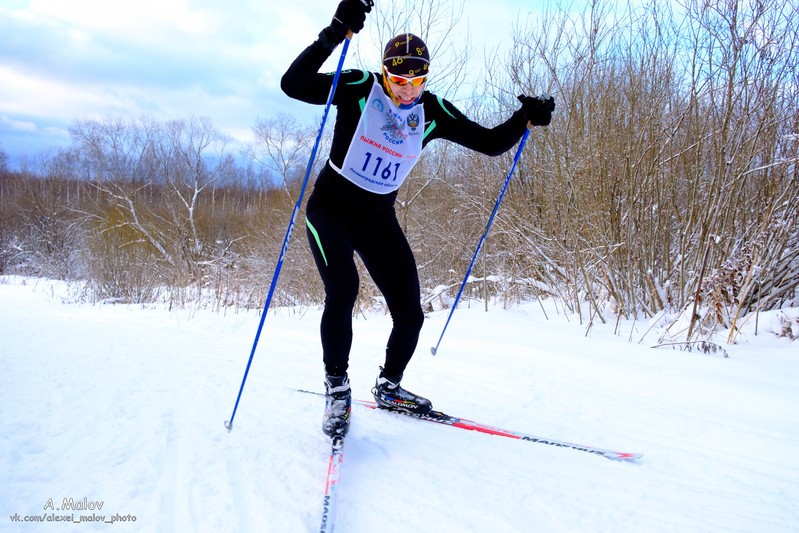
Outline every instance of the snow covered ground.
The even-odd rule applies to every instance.
[[[623,323],[614,337],[614,325],[595,325],[586,338],[586,324],[549,306],[547,320],[538,302],[512,309],[458,308],[435,358],[429,352],[446,320],[446,310],[429,316],[403,385],[432,399],[435,407],[454,415],[541,436],[646,455],[637,463],[616,462],[583,452],[473,433],[354,406],[338,495],[337,532],[796,532],[799,528],[799,344],[771,334],[773,317],[761,315],[757,337],[750,323],[739,344],[725,347],[730,358],[652,348],[659,330],[645,323]],[[305,532],[319,529],[329,445],[320,428],[324,399],[296,392],[296,388],[323,390],[317,309],[283,310],[269,313],[231,433],[222,424],[230,417],[259,319],[257,313],[228,314],[115,305],[62,304],[63,285],[42,281],[0,277],[0,531],[232,531]],[[356,397],[368,399],[391,322],[387,316],[376,314],[356,319],[350,374]],[[26,522],[31,516],[72,520],[58,524]],[[81,515],[101,521],[80,523]]]

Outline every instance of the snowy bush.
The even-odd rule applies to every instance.
[[[672,316],[662,342],[735,342],[760,313],[799,306],[799,123],[799,86],[795,76],[799,43],[785,37],[799,34],[798,7],[763,3],[714,5],[691,0],[672,10],[659,8],[661,3],[630,3],[623,14],[601,1],[582,14],[556,7],[540,22],[529,17],[514,28],[512,53],[491,65],[492,76],[481,81],[480,98],[459,104],[469,116],[490,127],[519,107],[514,94],[552,93],[558,103],[551,126],[533,130],[462,296],[465,305],[498,303],[508,306],[537,298],[554,298],[563,309],[590,323]],[[84,281],[91,301],[167,301],[175,306],[260,308],[265,301],[317,128],[280,114],[256,122],[247,162],[233,156],[223,135],[207,120],[76,120],[71,130],[74,145],[16,173],[0,168],[0,270]],[[515,154],[513,149],[498,157],[488,157],[445,142],[431,143],[399,192],[395,211],[416,256],[425,309],[437,310],[451,307]],[[325,296],[298,216],[272,305],[317,306]],[[383,307],[383,299],[359,262],[362,284],[355,312]],[[783,337],[796,338],[795,317],[778,326]],[[323,145],[313,172],[323,165],[327,148]],[[445,94],[447,73],[436,79]]]

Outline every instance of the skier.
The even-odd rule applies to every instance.
[[[417,344],[423,321],[418,274],[414,256],[397,219],[394,207],[398,189],[418,159],[422,148],[433,139],[442,138],[494,157],[507,151],[519,141],[528,125],[548,126],[555,106],[553,98],[519,97],[522,105],[507,121],[491,129],[471,121],[450,102],[424,89],[431,68],[428,48],[418,36],[402,32],[385,45],[381,72],[342,71],[332,103],[338,108],[329,158],[316,181],[306,207],[307,236],[325,291],[325,303],[320,325],[327,401],[322,431],[330,437],[347,434],[351,404],[348,362],[352,339],[352,315],[360,283],[353,254],[357,253],[384,297],[393,322],[385,353],[385,361],[378,374],[372,393],[380,406],[424,414],[433,409],[430,401],[399,386]],[[281,80],[281,89],[290,97],[312,104],[326,104],[333,77],[318,70],[349,32],[359,33],[371,8],[369,0],[341,0],[329,26],[294,60]]]

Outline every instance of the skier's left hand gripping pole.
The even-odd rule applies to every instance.
[[[285,234],[276,268],[273,276],[246,367],[230,419],[225,422],[225,427],[231,432],[237,410],[264,324],[267,313],[271,303],[278,279],[287,250],[291,234],[305,193],[329,112],[353,33],[348,30],[342,49],[323,114],[318,132],[309,160],[305,175],[297,201],[295,205]],[[373,5],[372,0],[360,0],[367,6]]]

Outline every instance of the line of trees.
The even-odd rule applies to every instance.
[[[554,297],[588,321],[667,316],[672,322],[668,335],[685,340],[704,338],[721,328],[733,331],[758,311],[799,305],[799,8],[791,3],[738,1],[629,4],[624,10],[605,0],[594,0],[581,14],[553,4],[542,17],[522,17],[513,30],[513,47],[507,56],[494,55],[479,91],[460,107],[482,123],[497,124],[518,106],[514,95],[551,92],[559,103],[552,125],[532,134],[465,295],[467,299],[499,299],[508,304],[532,298]],[[206,118],[161,122],[150,119],[76,120],[71,131],[73,147],[46,156],[15,173],[0,164],[0,271],[84,281],[82,297],[95,301],[196,303],[227,309],[262,305],[317,128],[278,114],[256,122],[245,162]],[[400,192],[397,209],[416,254],[427,308],[445,307],[465,272],[514,154],[489,159],[441,141],[429,147]],[[283,268],[275,305],[317,305],[324,295],[299,226]],[[364,275],[360,306],[379,306],[379,294]]]

